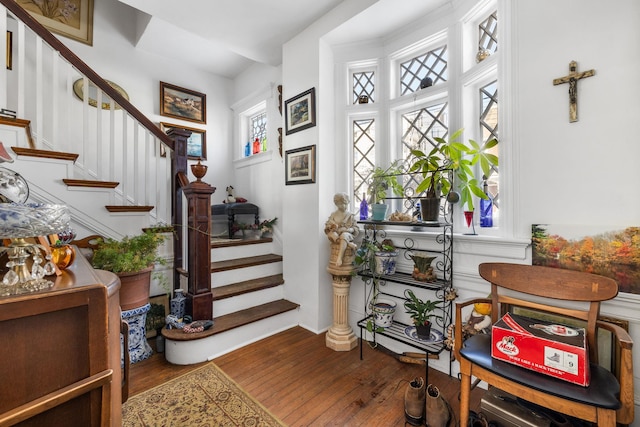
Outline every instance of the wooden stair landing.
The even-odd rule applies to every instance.
[[[277,315],[289,311],[297,309],[300,305],[283,299],[271,302],[247,309],[214,318],[214,325],[208,330],[198,333],[185,333],[179,329],[163,329],[162,334],[166,339],[176,341],[187,341],[205,338],[214,335]]]

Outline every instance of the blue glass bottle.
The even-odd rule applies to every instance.
[[[245,157],[249,157],[251,154],[251,149],[250,144],[248,141],[245,146],[244,153]]]
[[[363,193],[362,202],[361,200],[360,207],[360,220],[367,220],[368,218],[368,205],[366,200],[365,193]]]
[[[492,213],[493,209],[493,202],[491,196],[488,191],[488,186],[486,176],[483,176],[483,190],[488,199],[480,199],[480,227],[492,227],[493,225]]]

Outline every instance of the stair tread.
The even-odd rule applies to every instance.
[[[248,267],[265,264],[273,263],[282,261],[282,256],[275,254],[268,254],[264,255],[261,255],[250,257],[239,258],[222,261],[211,262],[211,273],[219,272]]]
[[[102,188],[114,188],[118,186],[120,182],[108,181],[91,180],[71,179],[66,179],[66,178],[62,180],[67,186],[76,187]]]
[[[104,207],[109,211],[113,213],[140,212],[149,212],[153,210],[154,206],[130,206],[122,205],[124,206],[116,205],[108,205]]]
[[[212,249],[214,248],[231,247],[249,245],[257,244],[273,242],[273,238],[245,239],[228,239],[214,238],[210,240]]]
[[[205,338],[217,334],[274,316],[280,314],[297,309],[300,305],[290,301],[282,299],[253,307],[248,309],[242,310],[222,316],[214,318],[214,325],[208,330],[198,333],[185,333],[179,329],[163,329],[162,334],[166,339],[177,341],[186,341]]]
[[[223,286],[217,287],[212,289],[213,299],[215,301],[252,292],[277,286],[284,283],[283,275],[280,274],[248,280]]]
[[[23,156],[42,158],[47,158],[61,160],[65,160],[75,162],[79,156],[79,154],[63,152],[45,150],[28,148],[22,147],[12,146],[11,148],[16,155]]]

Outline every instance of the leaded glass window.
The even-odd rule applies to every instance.
[[[479,29],[478,50],[481,51],[486,50],[490,55],[496,52],[498,47],[497,44],[497,11],[494,11],[490,16],[479,24]]]
[[[370,179],[375,163],[375,119],[353,120],[353,150],[354,172],[354,206],[358,206],[363,198],[363,194],[367,194]]]
[[[448,103],[444,102],[439,104],[434,105],[409,112],[402,115],[402,151],[403,158],[411,162],[411,150],[419,149],[426,153],[430,152],[438,143],[435,139],[436,137],[440,138],[447,139],[448,129]],[[408,178],[405,188],[415,189],[423,178],[420,176],[413,176]]]
[[[267,123],[267,116],[265,111],[250,118],[250,140],[253,141],[257,138],[261,142],[266,139],[267,133],[266,127]]]
[[[479,122],[482,134],[482,141],[486,142],[492,139],[498,139],[498,106],[497,81],[494,81],[484,86],[479,89],[481,112]],[[491,174],[487,178],[488,190],[493,198],[494,204],[494,210],[499,207],[499,166],[493,166]],[[498,155],[499,144],[491,149],[492,154]]]
[[[421,88],[421,82],[425,79],[431,79],[431,85],[435,85],[440,82],[447,81],[447,46],[444,45],[400,64],[400,75],[401,95],[415,92]]]
[[[365,96],[368,98],[368,102],[375,102],[374,94],[375,96],[375,75],[373,71],[369,71],[367,72],[357,72],[352,74],[353,78],[353,103],[356,104],[361,96]]]

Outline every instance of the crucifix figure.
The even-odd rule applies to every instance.
[[[563,77],[554,79],[553,82],[554,85],[569,83],[569,99],[570,103],[569,108],[570,118],[570,122],[574,122],[578,121],[577,116],[577,86],[578,80],[596,75],[594,69],[582,72],[577,72],[577,61],[571,61],[569,66],[570,70],[569,74]]]

